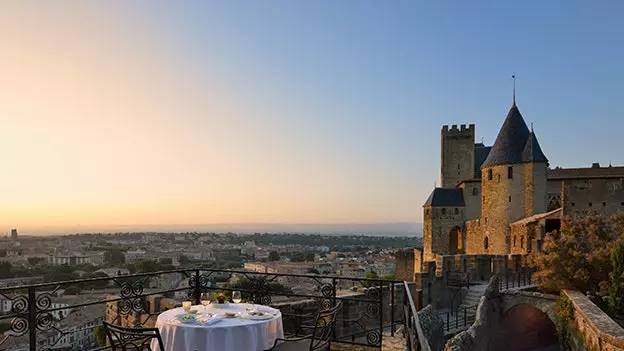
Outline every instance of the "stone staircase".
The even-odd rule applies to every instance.
[[[468,289],[458,310],[452,312],[450,311],[441,311],[440,316],[444,322],[444,328],[445,336],[452,336],[470,327],[475,320],[476,312],[476,308],[487,287],[486,283],[482,284],[471,285],[469,289]]]

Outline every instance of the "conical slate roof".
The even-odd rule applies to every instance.
[[[544,154],[539,144],[535,132],[531,131],[522,153],[522,162],[548,162],[548,160]]]
[[[531,133],[528,128],[522,116],[515,103],[514,103],[509,111],[507,116],[492,148],[481,167],[505,164],[516,164],[526,162],[531,162],[531,158],[539,156],[546,159],[537,143],[537,139],[533,137],[527,152],[529,160],[525,161],[523,154]],[[532,147],[534,143],[537,144],[537,148]]]

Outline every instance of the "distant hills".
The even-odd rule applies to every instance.
[[[135,225],[113,226],[79,226],[28,228],[18,228],[20,234],[29,235],[55,235],[81,233],[105,233],[128,232],[229,232],[246,234],[261,233],[310,233],[340,235],[400,236],[422,236],[422,223],[415,223],[399,222],[397,223],[373,223],[351,224],[311,224],[307,223],[297,224],[269,223],[230,223],[183,225]]]

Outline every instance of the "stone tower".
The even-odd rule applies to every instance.
[[[460,181],[474,178],[475,146],[475,124],[470,124],[467,128],[465,124],[459,127],[453,124],[450,130],[448,125],[443,126],[441,132],[441,186],[444,188],[451,188],[456,186]]]
[[[423,206],[423,216],[424,220],[423,227],[423,260],[428,261],[434,260],[433,254],[439,254],[444,255],[464,253],[465,241],[463,233],[464,229],[465,213],[465,205],[462,188],[435,188]]]
[[[483,252],[489,254],[510,254],[510,223],[532,215],[536,213],[545,212],[545,202],[546,176],[547,160],[541,149],[534,133],[529,130],[519,110],[514,102],[507,116],[492,148],[481,168],[482,176],[482,209],[481,222],[484,227]]]

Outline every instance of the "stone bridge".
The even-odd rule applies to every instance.
[[[555,311],[556,303],[559,298],[557,295],[545,294],[537,292],[524,291],[521,289],[512,289],[501,291],[501,311],[504,317],[511,310],[522,305],[527,305],[538,309],[546,314],[553,323],[556,323],[556,318]]]

